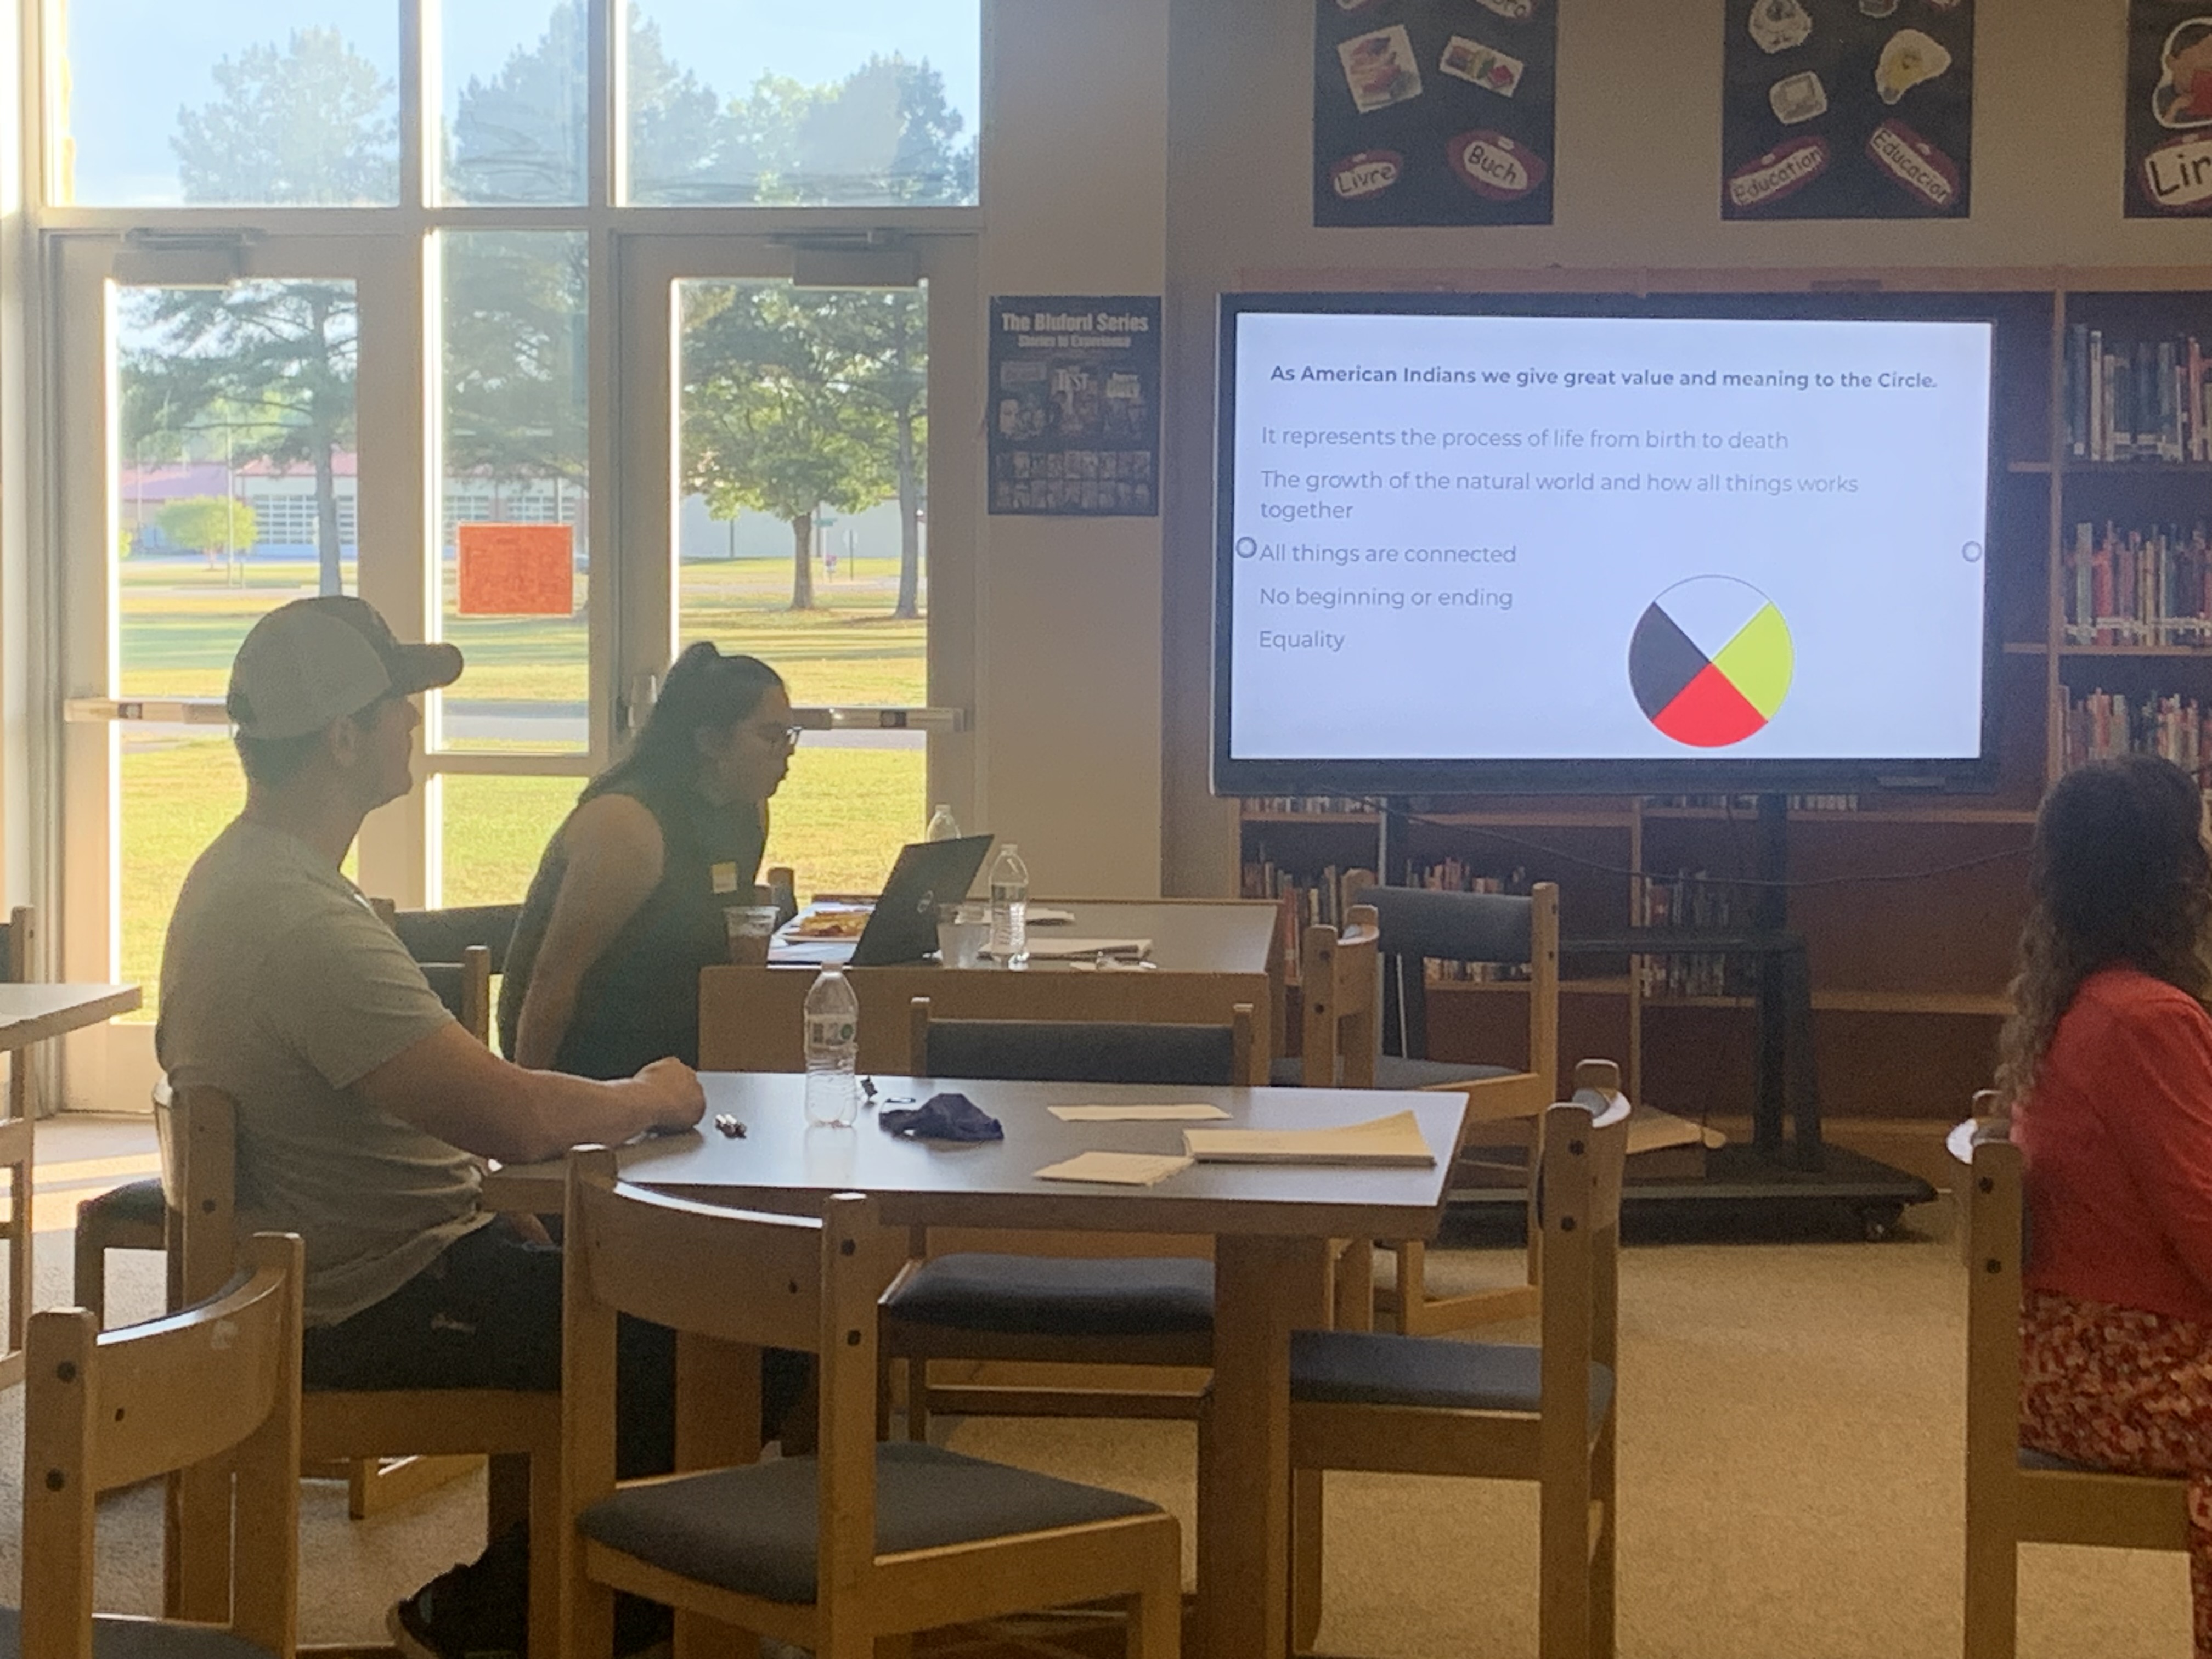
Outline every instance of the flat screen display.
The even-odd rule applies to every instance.
[[[1250,295],[1224,298],[1219,387],[1214,781],[1225,793],[1849,787],[1881,781],[1982,784],[1992,753],[1986,574],[1991,493],[1993,321],[1972,317],[1822,312],[1817,295],[1518,301],[1492,296]]]

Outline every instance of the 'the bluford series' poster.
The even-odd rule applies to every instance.
[[[2125,125],[2127,160],[2125,214],[2131,218],[2212,215],[2212,0],[2134,0],[2130,7]]]
[[[989,306],[989,513],[1077,516],[1146,516],[1157,514],[1162,311],[1158,296],[995,296]]]
[[[1553,217],[1558,0],[1316,0],[1314,127],[1314,222],[1319,227],[1375,227],[1549,224]]]
[[[1725,219],[1885,219],[1963,216],[1969,213],[1972,100],[1973,0],[1726,0],[1721,216]]]

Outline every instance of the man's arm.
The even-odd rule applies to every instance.
[[[565,869],[543,938],[535,954],[517,1025],[514,1058],[522,1066],[551,1066],[570,1024],[582,978],[656,886],[662,873],[665,852],[657,821],[642,804],[627,796],[611,794],[597,797],[577,809],[562,830]]]
[[[630,1079],[604,1083],[519,1066],[494,1054],[458,1024],[450,1022],[362,1076],[354,1086],[367,1104],[468,1152],[510,1163],[531,1163],[555,1157],[580,1143],[619,1144],[648,1129],[681,1130],[695,1126],[704,1113],[704,1097],[695,1073],[678,1060],[657,1060]]]

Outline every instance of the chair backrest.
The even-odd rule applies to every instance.
[[[35,910],[29,907],[17,907],[12,909],[5,924],[0,924],[0,982],[20,983],[29,981],[36,939]]]
[[[1528,895],[1471,893],[1377,885],[1370,872],[1354,871],[1345,878],[1344,902],[1372,906],[1376,915],[1382,966],[1382,1052],[1416,1058],[1428,1056],[1424,963],[1429,959],[1526,966],[1531,981],[1528,1070],[1548,1079],[1557,1076],[1559,891],[1555,883],[1537,883]]]
[[[1618,1358],[1618,1253],[1630,1103],[1620,1091],[1620,1068],[1609,1060],[1583,1060],[1574,1068],[1575,1097],[1546,1109],[1540,1129],[1535,1222],[1540,1230],[1544,1271],[1541,1300],[1544,1459],[1557,1455],[1571,1463],[1588,1455],[1583,1412],[1553,1411],[1553,1403],[1586,1402],[1590,1364],[1615,1367]],[[1552,1445],[1555,1418],[1560,1419],[1558,1448]]]
[[[469,946],[482,946],[489,952],[490,973],[501,973],[521,907],[518,902],[414,910],[396,910],[390,919],[394,932],[419,963],[461,962]]]
[[[1969,1493],[2002,1491],[2018,1474],[2020,1413],[2020,1325],[2025,1236],[2021,1151],[1998,1133],[2002,1120],[1996,1120],[1990,1131],[1971,1133],[1965,1146],[1971,1162],[1964,1182],[1968,1277],[1966,1416],[1967,1487]]]
[[[92,1659],[94,1503],[99,1493],[224,1457],[235,1474],[236,1545],[230,1630],[240,1638],[289,1659],[296,1644],[296,1559],[301,1446],[300,1370],[303,1248],[296,1236],[261,1234],[247,1244],[243,1271],[215,1296],[161,1319],[102,1334],[94,1316],[78,1308],[43,1311],[30,1319],[27,1358],[21,1651],[47,1659]]]
[[[820,1219],[743,1212],[665,1197],[620,1182],[612,1152],[586,1147],[569,1157],[564,1230],[563,1494],[570,1517],[614,1489],[617,1316],[626,1312],[676,1329],[681,1345],[694,1340],[814,1352],[819,1404],[817,1582],[824,1592],[857,1588],[874,1563],[877,1301],[905,1259],[905,1236],[882,1229],[873,1199],[854,1194],[831,1196]]]
[[[165,1199],[178,1231],[171,1253],[172,1294],[179,1304],[205,1298],[231,1276],[236,1255],[236,1105],[230,1095],[206,1085],[178,1090],[166,1084],[155,1091],[155,1102]]]
[[[933,1019],[930,998],[911,998],[908,1068],[918,1077],[1202,1086],[1255,1085],[1267,1081],[1255,1053],[1254,1015],[1250,1005],[1236,1004],[1228,1026],[1092,1021]]]
[[[1302,1082],[1308,1087],[1370,1088],[1374,1085],[1380,1034],[1379,924],[1376,909],[1370,904],[1348,906],[1343,931],[1319,923],[1308,927],[1302,939],[1300,957]]]
[[[473,945],[464,947],[459,962],[424,961],[419,963],[427,981],[447,1009],[465,1029],[481,1042],[489,1046],[492,1010],[490,988],[491,956],[487,946]]]

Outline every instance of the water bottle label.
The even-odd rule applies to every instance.
[[[842,1015],[809,1016],[806,1022],[806,1040],[809,1047],[840,1048],[854,1044],[856,1035],[856,1024],[851,1018]]]

